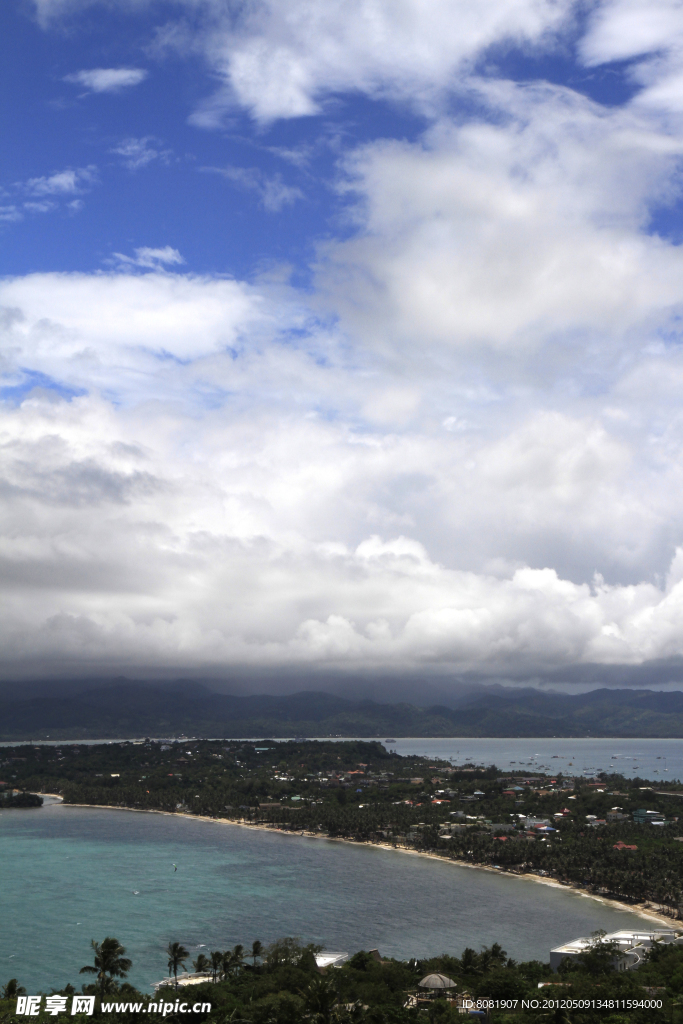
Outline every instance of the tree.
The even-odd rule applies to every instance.
[[[463,952],[460,960],[461,970],[467,974],[479,974],[478,957],[475,951],[472,948],[468,947]]]
[[[322,1024],[329,1024],[333,1008],[337,1000],[336,988],[331,978],[319,976],[314,978],[303,993],[306,1010],[315,1015],[315,1019]]]
[[[232,949],[222,954],[222,971],[225,977],[237,972],[243,967],[244,955],[244,947],[238,944]]]
[[[79,973],[85,973],[96,974],[100,997],[113,986],[115,977],[125,978],[132,965],[132,961],[124,956],[126,950],[115,937],[106,937],[100,944],[91,939],[91,945],[94,951],[94,966],[87,965],[82,968]]]
[[[256,960],[261,957],[264,950],[262,943],[257,940],[252,943],[251,953],[250,955],[253,960],[254,967],[256,967]]]
[[[167,949],[169,977],[172,973],[175,980],[175,985],[176,991],[178,986],[177,977],[178,969],[186,970],[184,962],[190,955],[188,951],[178,942],[169,942]]]
[[[205,954],[200,953],[195,961],[192,962],[196,973],[200,974],[205,972],[210,969],[211,963]]]
[[[214,984],[216,983],[218,976],[222,971],[223,965],[223,953],[220,951],[213,951],[210,956],[210,968],[212,975]]]
[[[9,999],[14,998],[26,994],[26,989],[18,985],[18,979],[14,978],[9,980],[2,990],[2,999]]]

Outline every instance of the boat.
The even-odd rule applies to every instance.
[[[387,743],[395,743],[397,742],[395,738],[388,738],[384,741]]]

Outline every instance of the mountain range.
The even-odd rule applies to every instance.
[[[538,690],[495,687],[461,695],[448,706],[440,704],[424,708],[410,703],[381,703],[376,701],[351,699],[325,692],[303,691],[287,695],[231,695],[216,692],[194,681],[162,685],[121,680],[105,686],[88,686],[81,691],[53,696],[33,696],[26,699],[4,697],[0,711],[0,736],[1,740],[76,739],[188,736],[205,737],[291,737],[295,736],[420,737],[683,737],[683,693],[625,689],[599,689],[577,695],[545,693]]]

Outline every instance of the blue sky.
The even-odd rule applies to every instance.
[[[542,683],[562,672],[584,680],[623,667],[657,666],[658,681],[683,655],[683,447],[681,326],[683,313],[683,13],[677,0],[397,0],[391,6],[376,0],[248,0],[7,0],[0,10],[3,140],[0,156],[0,437],[3,676],[10,678],[69,674],[223,675],[260,670],[408,673]]]
[[[5,233],[1,273],[10,274],[55,270],[88,271],[103,267],[115,251],[132,255],[135,248],[172,246],[182,253],[188,271],[250,277],[286,260],[305,281],[318,241],[343,232],[344,197],[337,192],[338,159],[361,142],[382,138],[417,138],[427,122],[419,113],[393,103],[352,94],[329,97],[321,114],[258,123],[235,105],[215,127],[193,125],[192,117],[215,89],[215,74],[201,54],[180,55],[153,49],[159,30],[177,10],[153,5],[120,11],[110,5],[60,18],[41,29],[29,5],[11,2],[3,7],[1,28],[6,47],[1,69],[7,137],[13,140],[0,157],[7,205],[14,200],[23,219]],[[92,177],[67,198],[81,201],[83,217],[60,202],[48,217],[21,204],[36,200],[17,184],[57,174],[66,169],[92,168]],[[81,72],[101,68],[139,71],[141,82],[98,91],[72,79]]]

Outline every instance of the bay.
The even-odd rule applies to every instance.
[[[72,807],[49,801],[42,809],[0,812],[0,983],[16,976],[30,993],[72,983],[80,988],[79,968],[91,961],[90,940],[115,935],[126,947],[134,965],[129,979],[144,991],[166,974],[165,946],[179,939],[196,958],[197,953],[291,935],[341,951],[377,948],[385,955],[403,958],[432,955],[500,942],[514,959],[547,958],[550,947],[598,928],[643,927],[642,917],[569,890],[400,852],[157,814]]]
[[[636,777],[654,782],[683,780],[683,740],[651,738],[608,739],[602,738],[557,739],[477,738],[473,739],[453,738],[406,738],[384,743],[386,747],[402,755],[416,755],[447,760],[456,765],[471,763],[479,765],[495,765],[503,771],[529,772],[534,771],[559,772],[575,776],[590,775],[603,771],[619,773],[628,778]]]

